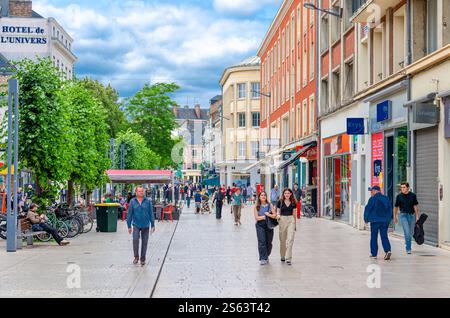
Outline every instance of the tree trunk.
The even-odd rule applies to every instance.
[[[73,180],[69,180],[68,183],[67,203],[69,207],[72,207],[73,205],[74,199],[73,201],[74,189],[74,185]]]

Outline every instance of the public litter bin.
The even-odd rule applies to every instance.
[[[117,232],[118,213],[118,209],[121,204],[111,203],[107,203],[103,204],[99,204],[95,205],[97,221],[97,225],[96,232]]]

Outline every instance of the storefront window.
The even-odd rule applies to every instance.
[[[326,217],[332,218],[333,214],[333,189],[334,185],[333,170],[333,158],[328,158],[327,157],[325,166],[326,170],[325,175],[325,191],[324,195],[325,201],[325,206],[324,208]]]

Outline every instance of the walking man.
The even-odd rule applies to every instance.
[[[136,190],[136,197],[131,200],[129,205],[127,217],[128,233],[133,235],[133,239],[134,259],[133,264],[138,264],[140,258],[141,265],[145,266],[147,248],[151,225],[151,233],[155,233],[155,221],[152,204],[148,199],[144,197],[144,191],[143,187],[138,187]],[[140,239],[142,239],[141,254],[139,258],[139,247]]]
[[[410,189],[409,183],[405,182],[401,184],[401,193],[397,195],[394,210],[394,223],[397,224],[398,218],[398,211],[400,208],[400,222],[401,222],[404,234],[406,250],[407,254],[411,254],[412,246],[411,247],[412,238],[414,231],[415,225],[420,216],[419,205],[416,194],[413,193]]]
[[[273,189],[271,190],[270,199],[272,206],[277,206],[277,204],[281,198],[281,194],[278,185],[275,185]]]
[[[379,186],[375,186],[370,189],[372,196],[366,206],[364,214],[364,219],[366,223],[370,223],[371,233],[371,258],[376,260],[378,252],[378,233],[380,233],[381,238],[384,251],[386,252],[384,259],[388,261],[391,257],[391,247],[388,236],[388,230],[390,222],[393,216],[391,204],[388,197],[382,194]]]
[[[220,189],[214,193],[213,205],[215,201],[216,207],[216,219],[218,219],[218,220],[222,218],[222,212],[223,202],[225,198],[225,196],[223,192]]]

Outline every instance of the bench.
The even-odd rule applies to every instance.
[[[31,222],[27,219],[19,219],[20,223],[21,235],[22,239],[26,238],[27,242],[27,246],[32,246],[33,244],[33,237],[36,236],[43,234],[47,234],[46,233],[45,231],[36,231],[36,232],[32,230],[32,226]]]

